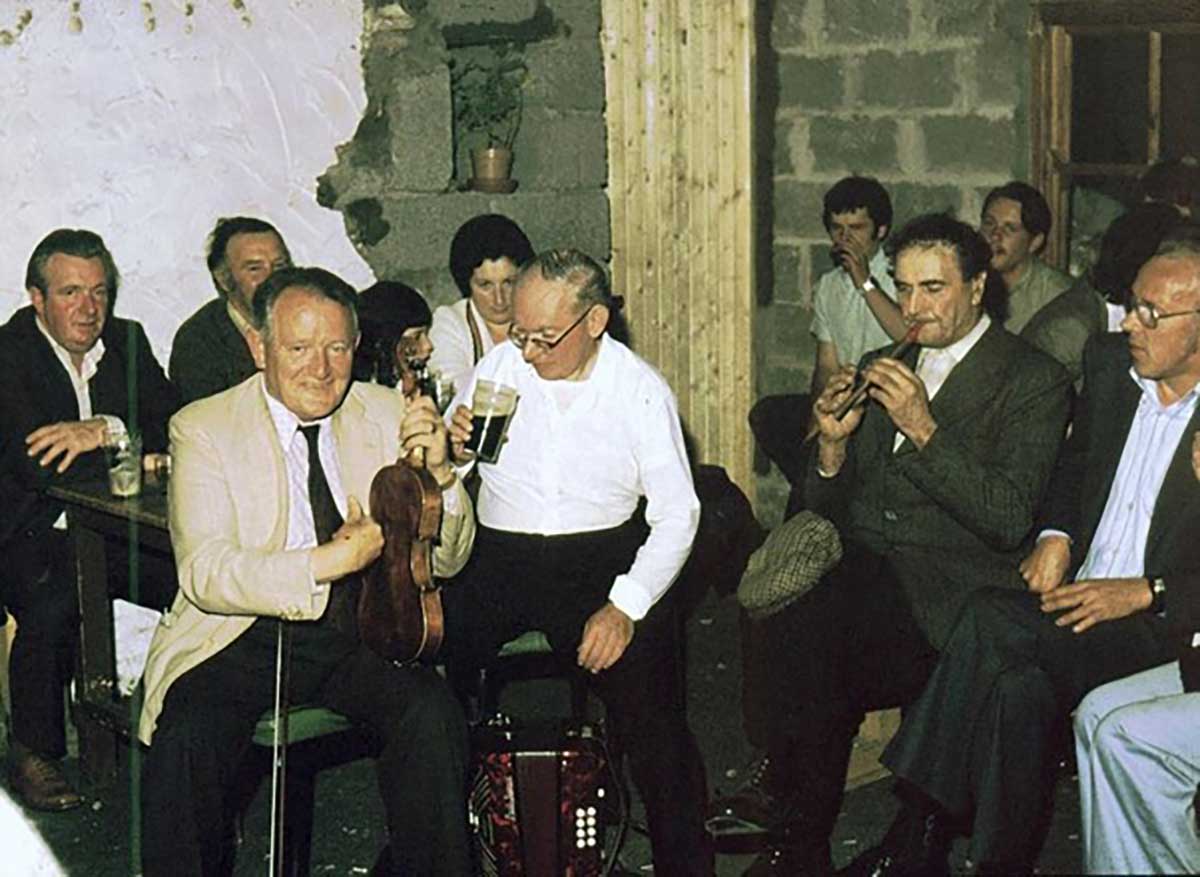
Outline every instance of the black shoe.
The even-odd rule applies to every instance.
[[[767,775],[770,768],[770,758],[764,755],[752,763],[748,779],[734,792],[713,801],[706,827],[718,852],[728,853],[753,852],[764,849],[770,834],[778,831],[789,820],[789,807],[767,789]]]
[[[788,845],[784,846],[772,845],[763,851],[743,874],[743,877],[809,877],[829,877],[833,872],[827,846],[822,849],[812,849],[799,846]]]
[[[944,825],[944,817],[939,813],[929,813],[919,820],[916,814],[902,812],[882,843],[864,852],[837,873],[839,877],[947,877],[950,873],[948,858],[950,836]]]

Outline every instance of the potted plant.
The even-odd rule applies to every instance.
[[[456,139],[471,148],[472,173],[470,188],[490,192],[512,192],[517,183],[509,178],[512,162],[512,148],[522,120],[523,103],[522,86],[528,69],[523,56],[510,45],[505,44],[455,61],[451,70],[451,86]]]

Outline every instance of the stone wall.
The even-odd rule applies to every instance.
[[[774,129],[761,148],[764,234],[772,233],[773,253],[761,277],[756,329],[758,395],[808,391],[816,343],[810,333],[811,295],[816,279],[829,267],[828,240],[821,222],[821,197],[832,183],[851,172],[875,176],[891,191],[897,224],[929,210],[950,210],[967,222],[977,222],[984,193],[994,185],[1028,172],[1029,0],[774,0],[765,4],[759,24],[764,51],[759,81],[766,118],[774,118]],[[759,515],[771,525],[780,517],[788,488],[776,469],[757,459]]]
[[[570,244],[606,261],[610,252],[604,102],[604,74],[599,38],[600,0],[434,0],[404,4],[411,14],[398,19],[387,14],[395,5],[368,2],[364,64],[368,106],[355,137],[339,150],[339,160],[323,177],[317,194],[322,204],[343,212],[348,233],[379,279],[399,279],[421,288],[436,306],[459,297],[446,268],[450,239],[460,223],[482,212],[502,212],[521,224],[537,249]],[[488,47],[500,41],[517,46],[528,64],[522,125],[514,146],[516,193],[503,195],[464,191],[466,156],[456,154],[451,111],[449,64],[456,54]]]

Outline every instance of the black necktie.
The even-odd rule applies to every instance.
[[[308,444],[308,493],[318,545],[329,541],[344,521],[330,490],[320,459],[318,441],[320,424],[298,427]],[[332,584],[329,603],[323,619],[333,624],[335,628],[352,637],[356,635],[355,613],[358,593],[357,577],[349,577]]]
[[[318,544],[323,544],[331,539],[334,532],[343,524],[343,519],[337,507],[327,482],[320,458],[318,440],[320,424],[298,427],[308,444],[308,492]]]

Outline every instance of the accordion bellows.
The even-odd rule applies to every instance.
[[[773,530],[762,545],[751,555],[737,590],[737,599],[752,618],[759,619],[776,613],[809,591],[820,579],[841,561],[843,550],[837,530],[833,523],[811,511],[803,510]]]

